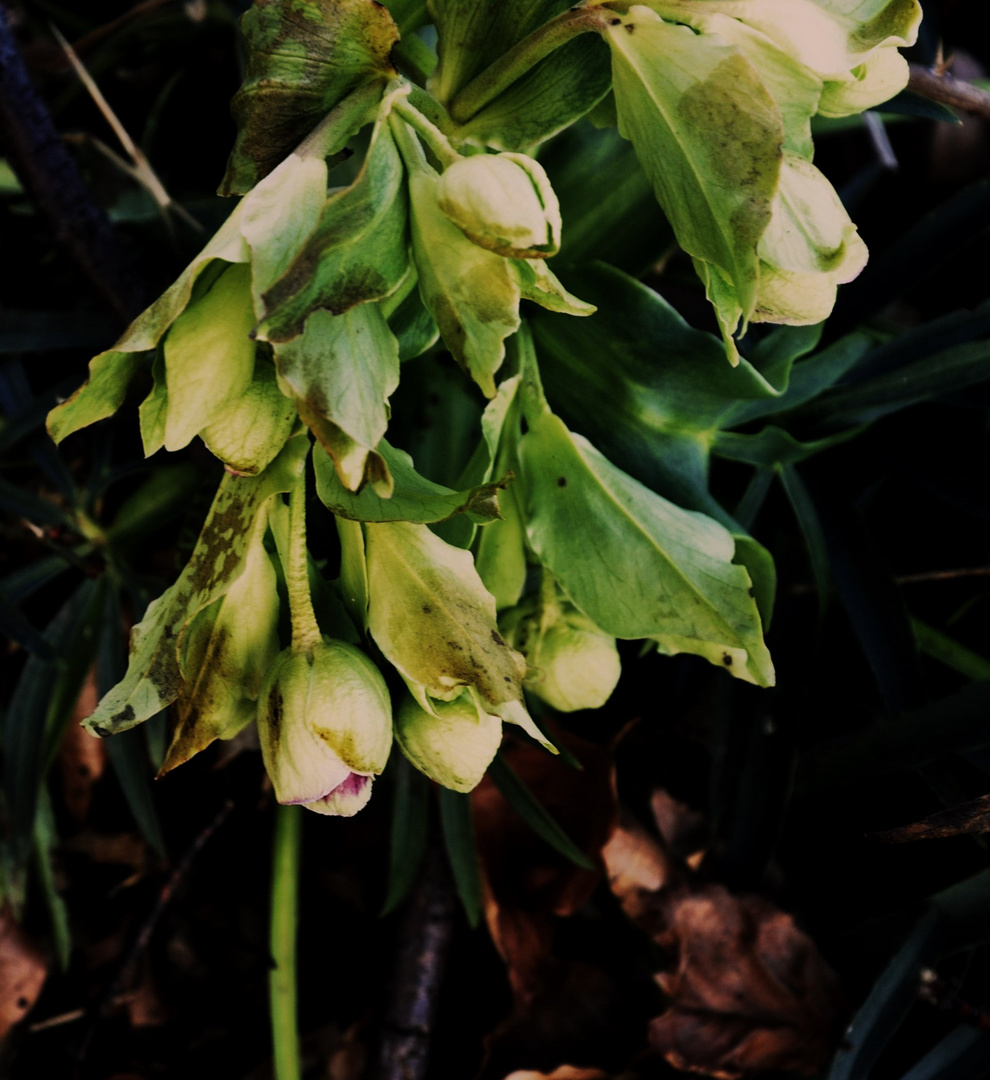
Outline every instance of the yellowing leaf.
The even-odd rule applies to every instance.
[[[770,219],[771,202],[777,186],[784,133],[782,116],[753,66],[739,50],[714,34],[697,34],[688,27],[670,25],[646,7],[633,6],[625,17],[611,20],[605,35],[612,49],[614,87],[621,134],[630,139],[683,249],[709,267],[709,297],[715,305],[726,339],[734,333],[740,314],[744,324],[755,307],[759,275],[757,244]]]
[[[255,320],[250,290],[250,267],[238,264],[227,267],[205,294],[191,304],[174,322],[164,343],[165,371],[168,401],[163,445],[169,450],[182,449],[227,404],[237,399],[250,386],[254,365],[255,343],[251,335]]]
[[[245,557],[259,524],[259,514],[265,501],[276,493],[290,490],[301,472],[309,446],[308,437],[303,433],[290,440],[279,456],[259,477],[224,477],[190,560],[173,586],[149,606],[142,621],[132,630],[128,668],[123,679],[103,697],[94,713],[84,723],[93,734],[106,736],[129,729],[154,715],[177,699],[185,686],[179,660],[184,629],[200,611],[225,594],[245,570]]]
[[[342,483],[349,491],[358,491],[368,481],[379,484],[386,495],[392,489],[387,470],[376,449],[387,428],[389,413],[387,401],[399,382],[398,344],[377,304],[363,304],[336,317],[325,311],[315,311],[306,322],[304,332],[293,340],[274,346],[279,382],[284,392],[293,398],[300,416],[333,458]]]

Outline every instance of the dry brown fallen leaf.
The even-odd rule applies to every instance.
[[[0,914],[0,1041],[4,1038],[14,1026],[28,1014],[39,996],[47,974],[47,963],[41,950],[13,919],[8,909],[4,907]]]
[[[923,839],[947,837],[968,834],[990,833],[990,794],[974,800],[953,806],[928,816],[921,820],[901,827],[870,834],[872,838],[888,843],[899,843]]]
[[[63,737],[58,756],[58,766],[64,803],[67,811],[76,822],[84,822],[88,816],[93,787],[103,774],[107,760],[107,751],[105,741],[94,737],[81,727],[81,722],[95,710],[99,697],[94,666],[89,673],[83,686],[70,721]]]
[[[582,869],[558,853],[536,834],[507,802],[488,777],[473,792],[474,817],[485,888],[485,915],[493,941],[504,961],[517,1004],[523,1006],[538,993],[546,977],[554,935],[554,919],[570,915],[585,905],[601,878],[600,871]],[[554,731],[551,737],[563,744],[584,766],[580,771],[531,744],[506,743],[505,758],[531,792],[592,862],[601,866],[600,852],[617,819],[611,752],[579,738]]]
[[[626,816],[603,849],[610,885],[629,918],[653,939],[670,959],[670,967],[655,977],[670,1001],[668,1009],[652,1021],[649,1035],[651,1047],[677,1068],[723,1078],[735,1078],[770,1070],[816,1071],[830,1052],[841,1001],[836,978],[820,956],[813,941],[798,928],[791,917],[760,896],[735,896],[722,886],[701,882],[680,864],[643,826]]]

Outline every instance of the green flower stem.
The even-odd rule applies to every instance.
[[[427,80],[433,72],[437,64],[437,56],[422,39],[415,34],[403,35],[394,48],[393,54],[401,69],[408,73],[415,83],[423,87]]]
[[[463,124],[548,55],[578,35],[588,32],[602,32],[610,17],[609,13],[596,6],[582,6],[569,9],[540,27],[503,55],[458,92],[450,102],[449,109],[452,119]]]
[[[540,631],[542,636],[559,619],[561,611],[557,593],[555,579],[552,573],[544,566],[542,569],[540,591]]]
[[[310,594],[305,516],[306,480],[304,472],[293,488],[290,496],[288,565],[284,567],[289,602],[292,631],[292,649],[297,652],[311,651],[322,642],[322,635],[318,625]]]
[[[394,109],[389,116],[390,128],[406,168],[411,173],[432,172],[428,162],[422,145],[407,122],[397,115]]]
[[[294,805],[276,805],[275,835],[271,895],[270,946],[273,965],[269,978],[269,995],[276,1080],[302,1080],[297,1020],[296,951],[298,901],[298,873],[301,842],[302,809]]]
[[[397,97],[393,106],[394,112],[401,116],[417,133],[445,168],[460,159],[460,155],[455,151],[442,131],[414,106],[406,100]]]

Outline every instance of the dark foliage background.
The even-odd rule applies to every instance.
[[[843,196],[872,253],[867,271],[841,292],[821,345],[866,326],[880,343],[854,379],[786,421],[798,439],[856,426],[853,436],[793,465],[789,489],[778,470],[716,458],[711,490],[729,510],[743,500],[753,534],[776,558],[779,595],[768,640],[780,679],[775,691],[753,690],[690,658],[642,657],[627,647],[621,687],[603,711],[556,719],[613,763],[620,804],[645,823],[657,788],[706,816],[703,881],[766,897],[795,916],[840,979],[841,1026],[859,1009],[869,1051],[835,1058],[822,1077],[983,1077],[989,1070],[990,876],[982,833],[893,844],[871,835],[980,798],[990,789],[990,457],[990,315],[985,250],[990,234],[990,130],[984,117],[951,122],[901,114],[883,125],[896,168],[862,121],[821,127],[816,160]],[[132,408],[53,449],[42,428],[46,408],[81,382],[89,356],[114,341],[122,321],[17,180],[9,153],[0,169],[0,508],[4,509],[0,581],[4,716],[5,928],[0,954],[0,1012],[14,1021],[0,1050],[0,1071],[13,1077],[269,1077],[267,921],[273,802],[252,746],[215,748],[157,783],[150,780],[163,735],[153,722],[99,752],[74,736],[75,720],[123,662],[127,627],[174,576],[192,545],[220,471],[203,447],[145,463]],[[234,3],[95,0],[76,6],[25,0],[6,9],[31,74],[96,203],[109,211],[136,294],[153,295],[172,280],[231,207],[213,194],[235,132],[227,111],[242,65]],[[664,1008],[653,974],[664,959],[600,881],[575,913],[553,924],[553,970],[521,1017],[507,1021],[514,1000],[503,962],[483,929],[471,929],[458,908],[446,917],[452,944],[440,988],[428,1076],[504,1078],[514,1069],[596,1066],[612,1075],[667,1076],[675,1070],[646,1050],[646,1024]],[[354,820],[306,820],[300,929],[301,1028],[310,1075],[348,1080],[373,1070],[390,1011],[410,992],[395,956],[425,925],[401,910],[383,917],[398,763],[393,762],[369,808]],[[990,65],[981,3],[925,0],[926,26],[912,59],[927,66],[954,55],[955,74],[979,81]],[[50,33],[52,22],[67,36],[170,194],[205,230],[161,208],[99,148],[117,143]],[[609,261],[644,278],[699,327],[712,328],[688,261],[664,255],[663,225],[658,243],[610,238]],[[411,365],[394,408],[405,447],[448,422],[438,401],[458,379],[445,355]],[[570,871],[539,841],[518,851],[547,873],[517,880],[487,862],[498,895]],[[612,805],[592,780],[577,801],[607,817]],[[475,803],[481,840],[510,819],[492,817],[491,802]],[[965,377],[953,377],[946,349],[966,346]],[[445,870],[427,859],[428,887],[451,891]],[[560,807],[559,824],[583,839],[577,808]],[[920,965],[938,973],[928,1001],[917,995]],[[546,801],[559,780],[534,774],[533,790]],[[867,400],[854,393],[884,375]],[[107,533],[128,512],[129,528]]]

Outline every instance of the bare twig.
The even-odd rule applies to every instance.
[[[111,307],[126,322],[148,302],[151,294],[114,232],[106,213],[94,200],[76,164],[64,146],[48,110],[30,80],[24,61],[12,32],[6,10],[0,4],[0,132],[9,161],[28,194],[48,220],[57,239]]]
[[[418,884],[407,902],[399,932],[399,944],[382,1038],[376,1080],[422,1080],[426,1071],[432,1029],[452,933],[455,904],[448,868],[441,849],[430,846]]]
[[[930,100],[979,116],[990,119],[990,93],[964,80],[958,79],[947,73],[939,73],[916,63],[911,63],[907,89]]]

